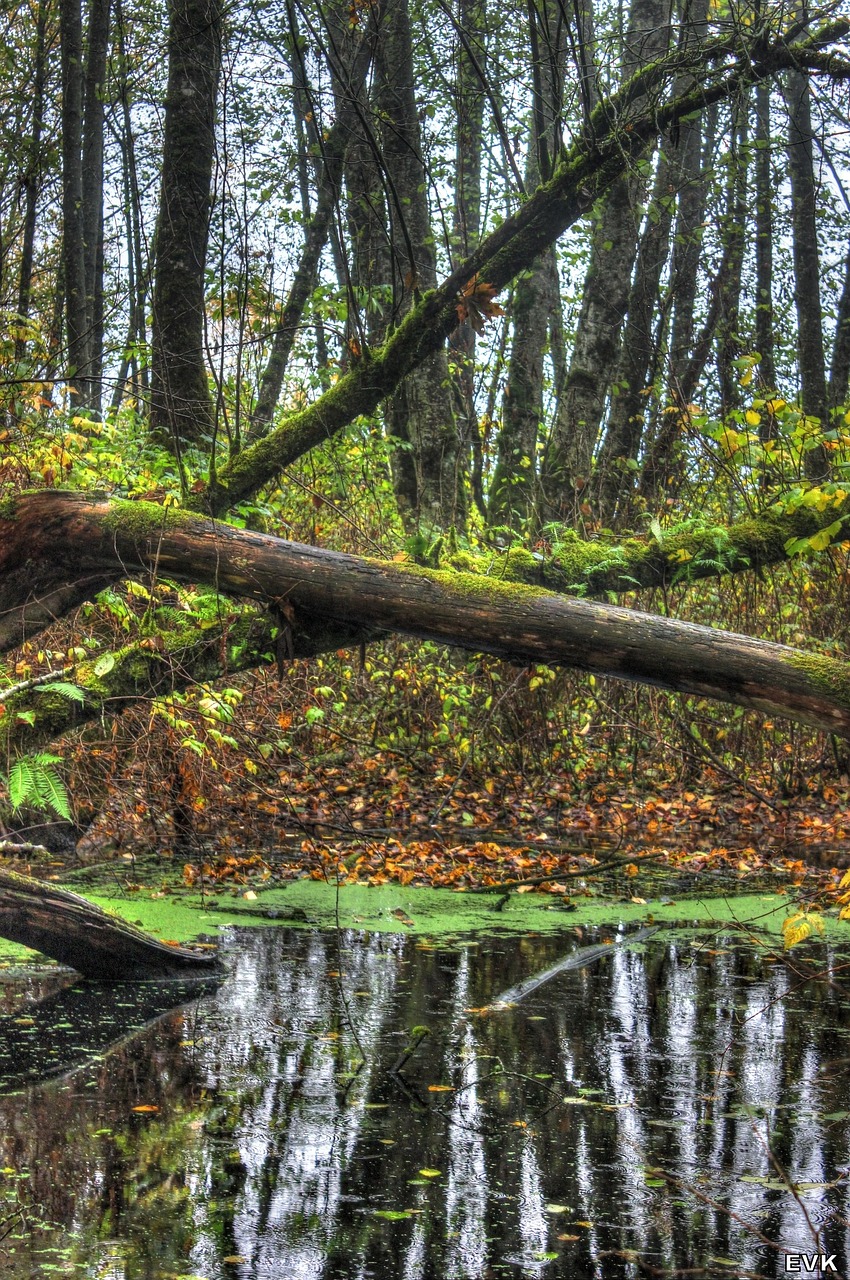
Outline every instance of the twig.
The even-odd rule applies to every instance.
[[[5,857],[13,857],[29,855],[34,855],[51,857],[51,851],[44,846],[37,844],[25,842],[19,843],[4,840],[0,842],[0,856]]]
[[[73,670],[72,666],[58,671],[50,671],[8,687],[0,688],[0,702],[17,694],[44,683],[63,679]]]

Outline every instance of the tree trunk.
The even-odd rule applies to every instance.
[[[453,213],[452,248],[452,265],[465,260],[480,240],[482,153],[485,92],[479,73],[486,33],[486,0],[459,0],[457,63],[455,83],[456,134],[455,143],[455,193]],[[453,374],[458,404],[457,418],[463,471],[471,468],[476,505],[484,507],[477,477],[481,455],[481,435],[475,403],[475,331],[468,319],[458,326],[449,342],[449,364]]]
[[[395,318],[405,317],[420,292],[436,287],[436,258],[427,191],[428,176],[423,160],[414,75],[408,0],[385,0],[376,55],[378,82],[376,101],[383,120],[381,153],[388,185]],[[445,343],[441,343],[413,369],[394,391],[387,411],[390,434],[402,443],[393,460],[395,489],[402,517],[409,529],[458,526],[465,524],[457,426],[454,416]]]
[[[22,179],[25,195],[17,306],[18,315],[25,319],[29,317],[32,284],[38,197],[41,185],[44,160],[41,151],[47,70],[46,31],[49,0],[40,0],[36,24],[35,60],[33,74],[32,122],[27,161]],[[15,361],[22,362],[26,353],[26,339],[20,335],[15,342]]]
[[[84,228],[82,163],[81,158],[83,118],[83,44],[80,0],[60,0],[60,26],[62,85],[62,250],[65,316],[67,339],[67,377],[72,389],[69,394],[72,405],[88,406],[90,398],[90,373],[89,324],[86,300],[86,276]]]
[[[150,265],[146,258],[141,216],[141,196],[139,188],[134,129],[131,106],[131,91],[127,73],[127,61],[122,0],[114,0],[118,38],[119,65],[121,69],[120,90],[122,128],[119,141],[126,184],[126,207],[128,264],[132,260],[135,286],[131,293],[130,304],[131,317],[130,332],[131,350],[129,360],[132,375],[131,392],[137,402],[137,412],[145,414],[149,407],[149,368],[146,356],[148,339],[146,314],[150,280]],[[118,398],[115,408],[120,404],[120,394]]]
[[[798,71],[789,71],[787,78],[786,99],[789,116],[788,150],[791,191],[791,215],[794,265],[794,287],[797,321],[797,344],[801,386],[801,407],[806,416],[817,420],[823,430],[828,427],[828,405],[822,312],[820,293],[821,285],[817,227],[817,191],[814,172],[810,91],[807,78]],[[829,471],[825,449],[819,445],[805,453],[804,466],[806,476],[813,480],[825,479]]]
[[[210,438],[213,430],[213,408],[204,356],[205,273],[208,239],[217,93],[221,57],[222,17],[221,0],[170,0],[169,69],[166,103],[160,204],[155,246],[151,428],[176,446]]]
[[[634,487],[650,396],[656,355],[653,324],[672,225],[674,196],[668,156],[668,143],[658,158],[652,197],[638,252],[615,380],[616,392],[612,397],[608,420],[596,470],[594,486],[598,518],[603,526],[626,527],[631,516],[630,498]]]
[[[776,371],[774,349],[773,272],[773,246],[774,228],[773,205],[774,193],[770,145],[771,138],[770,89],[766,83],[756,86],[755,173],[755,259],[756,281],[755,349],[762,356],[759,368],[759,382],[764,391],[771,393],[776,391]],[[765,415],[763,422],[768,423],[771,416]]]
[[[194,971],[206,976],[218,969],[218,962],[214,956],[161,942],[119,918],[103,911],[78,895],[9,870],[0,869],[0,936],[32,948],[95,979],[112,980],[158,979],[185,975]]]
[[[86,293],[86,306],[89,343],[90,406],[99,416],[102,400],[104,313],[103,274],[104,232],[103,217],[104,161],[104,96],[109,38],[110,0],[90,0],[88,20],[86,61],[84,85],[84,123],[82,141],[82,211]]]
[[[728,158],[727,204],[722,235],[723,251],[714,286],[717,298],[718,316],[716,327],[718,372],[721,392],[721,412],[724,417],[740,405],[739,379],[733,362],[741,355],[740,320],[740,304],[745,243],[745,231],[748,206],[748,103],[745,97],[734,104],[730,129],[732,143]],[[693,391],[687,398],[692,399],[696,389],[696,380]]]
[[[280,396],[287,364],[318,276],[319,263],[331,229],[333,216],[339,200],[345,154],[352,136],[352,124],[356,119],[354,105],[361,97],[371,59],[371,49],[374,33],[370,26],[347,67],[346,85],[337,94],[337,120],[321,144],[322,162],[316,208],[309,219],[299,262],[274,335],[271,353],[264,369],[248,435],[249,442],[262,437],[267,432]]]
[[[829,401],[831,409],[846,405],[848,395],[848,383],[850,383],[850,248],[845,259],[845,272],[842,292],[839,302],[830,372]]]
[[[590,512],[587,506],[593,456],[620,350],[620,335],[628,304],[641,223],[640,202],[645,192],[645,177],[630,166],[612,186],[597,211],[574,345],[565,385],[560,391],[555,419],[541,474],[541,510],[544,518],[564,520],[572,526]],[[630,78],[641,67],[664,55],[669,41],[669,0],[632,0],[621,60],[624,78]]]
[[[772,715],[785,715],[840,736],[850,736],[850,673],[846,664],[822,656],[705,627],[582,600],[564,599],[542,590],[463,573],[429,571],[410,565],[390,564],[294,544],[145,503],[114,502],[58,491],[41,491],[7,504],[0,522],[0,610],[11,619],[40,588],[52,592],[85,574],[116,579],[135,569],[213,585],[229,594],[274,602],[282,600],[308,618],[400,632],[522,662],[546,662],[751,707]]]
[[[559,273],[554,247],[546,248],[516,282],[512,310],[513,334],[502,411],[502,426],[497,439],[497,460],[490,491],[488,522],[491,526],[509,525],[519,532],[533,510],[537,471],[537,452],[543,421],[544,367],[552,314],[561,308]],[[549,178],[559,145],[566,51],[564,30],[558,7],[548,3],[539,14],[534,5],[529,5],[529,31],[533,65],[532,128],[526,163],[526,188],[531,191]]]

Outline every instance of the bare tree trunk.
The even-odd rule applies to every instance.
[[[395,313],[397,320],[407,314],[419,292],[436,286],[436,259],[427,190],[428,176],[423,162],[417,102],[415,98],[410,22],[407,0],[387,0],[381,24],[377,52],[378,88],[376,101],[382,116],[382,157],[388,182]],[[394,392],[387,412],[390,434],[403,443],[394,458],[394,481],[401,514],[409,528],[463,526],[465,518],[461,460],[444,344],[424,358]]]
[[[541,473],[541,508],[545,517],[575,523],[591,510],[587,505],[593,457],[620,350],[620,335],[627,309],[640,230],[640,205],[646,182],[638,172],[626,171],[605,197],[595,222],[575,341],[566,382],[559,395],[556,416]],[[621,58],[624,79],[666,52],[669,39],[670,6],[668,0],[632,0]]]
[[[801,406],[806,416],[818,420],[824,430],[828,424],[828,403],[822,314],[820,294],[821,281],[817,229],[817,192],[813,162],[813,140],[810,92],[807,78],[797,71],[787,73],[786,96],[789,118],[788,151],[791,192],[791,207],[798,356],[801,385]],[[804,466],[806,476],[813,480],[824,479],[829,471],[826,453],[821,445],[805,453]]]
[[[756,282],[755,349],[762,356],[759,368],[759,381],[764,390],[771,392],[776,391],[776,372],[774,352],[773,263],[774,218],[773,213],[774,185],[772,179],[771,153],[770,88],[764,83],[756,86],[755,173],[755,256]],[[765,415],[762,422],[769,422],[769,415]]]
[[[717,338],[717,354],[721,399],[721,411],[725,416],[740,404],[739,379],[733,363],[740,356],[742,348],[740,332],[740,305],[748,202],[748,103],[746,97],[734,104],[730,132],[732,144],[728,159],[727,200],[722,236],[723,250],[715,285],[718,303]],[[697,387],[694,382],[694,391],[689,393],[686,403],[692,399]]]
[[[143,241],[134,129],[132,117],[130,87],[128,82],[124,20],[122,0],[114,0],[118,45],[119,66],[121,71],[118,87],[121,109],[120,126],[116,124],[115,132],[122,158],[127,246],[130,314],[128,333],[128,349],[113,396],[111,408],[115,413],[120,406],[124,390],[124,380],[129,369],[131,377],[131,392],[140,413],[146,413],[149,407],[149,374],[147,353],[147,330],[146,311],[149,283],[149,270]]]
[[[339,202],[345,155],[352,137],[352,122],[357,120],[355,104],[362,96],[370,61],[374,33],[370,25],[346,66],[346,83],[340,86],[336,96],[337,120],[321,144],[321,163],[317,204],[309,220],[299,262],[275,332],[271,351],[262,376],[248,436],[249,442],[262,437],[270,425],[282,388],[287,364],[317,279],[320,260],[332,227],[332,221]]]
[[[638,460],[642,443],[657,354],[654,339],[654,320],[663,270],[667,258],[673,215],[673,192],[666,144],[658,159],[652,197],[640,242],[615,380],[616,392],[612,397],[605,433],[595,474],[596,509],[601,525],[622,527],[631,519],[630,499],[638,472]]]
[[[544,399],[544,367],[553,313],[561,310],[560,283],[554,246],[548,247],[520,277],[515,288],[511,315],[513,334],[502,411],[502,425],[497,440],[497,461],[490,489],[488,521],[491,526],[508,525],[519,531],[533,511],[537,477],[537,451],[543,423]],[[529,4],[529,39],[533,63],[532,102],[532,130],[526,163],[525,182],[530,191],[548,178],[561,141],[560,133],[566,54],[566,35],[559,5],[547,4],[540,10]]]
[[[44,161],[41,149],[45,103],[45,91],[48,74],[46,40],[47,20],[50,0],[40,0],[36,22],[36,35],[31,112],[32,122],[23,182],[25,197],[17,304],[18,315],[25,319],[29,317],[32,285],[38,197],[42,182],[42,168]],[[15,345],[15,361],[21,362],[26,356],[26,340],[18,336]]]
[[[87,406],[90,402],[90,335],[86,293],[85,234],[81,153],[83,120],[83,45],[80,0],[60,0],[60,27],[62,82],[62,201],[63,223],[62,247],[65,319],[67,339],[66,375],[71,385],[70,398],[72,405]]]
[[[199,441],[212,436],[214,413],[204,356],[205,267],[207,254],[217,91],[221,60],[222,0],[169,0],[169,71],[166,104],[160,207],[156,233],[153,311],[153,351],[151,404],[151,429],[176,444]]]
[[[84,84],[84,122],[82,140],[82,211],[86,290],[86,307],[89,342],[90,406],[99,415],[102,401],[104,314],[103,273],[104,241],[103,208],[104,164],[104,98],[109,38],[110,0],[90,0],[88,19],[86,60]]]
[[[831,409],[846,405],[848,394],[848,383],[850,383],[850,249],[848,249],[842,293],[839,301],[830,372],[829,395],[829,402]]]
[[[482,150],[485,92],[478,72],[485,57],[483,48],[486,32],[486,0],[459,0],[457,67],[455,83],[456,136],[455,149],[455,196],[453,212],[452,258],[454,264],[466,258],[477,244],[480,236],[482,165]],[[474,328],[468,319],[460,324],[449,340],[449,358],[458,405],[457,418],[463,471],[470,469],[473,477],[473,495],[482,515],[486,515],[480,484],[476,479],[481,451],[481,436],[475,404],[474,370],[476,337]]]

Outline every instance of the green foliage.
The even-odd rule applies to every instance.
[[[70,800],[65,786],[54,766],[61,763],[61,757],[51,753],[38,753],[19,758],[10,770],[7,781],[9,797],[14,812],[26,806],[52,813],[66,820],[71,820]]]
[[[79,685],[66,681],[52,681],[36,687],[35,693],[55,693],[71,701],[83,704],[86,699],[86,692]]]

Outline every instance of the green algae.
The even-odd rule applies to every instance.
[[[370,933],[391,933],[433,938],[474,934],[549,934],[582,928],[637,928],[651,923],[681,929],[740,926],[744,938],[748,927],[780,938],[783,921],[794,911],[794,904],[782,893],[761,893],[654,900],[639,903],[601,896],[568,901],[550,894],[535,893],[503,895],[459,892],[425,887],[342,885],[304,879],[270,890],[259,889],[255,900],[232,894],[209,894],[203,899],[195,892],[141,890],[131,894],[105,886],[84,893],[89,901],[166,941],[187,942],[202,936],[216,937],[222,927],[237,926],[307,929],[353,929]],[[31,964],[37,953],[0,938],[0,966]],[[849,925],[833,916],[823,915],[826,935],[834,940],[850,939]]]
[[[299,928],[351,928],[372,932],[441,936],[448,934],[556,932],[575,928],[659,923],[727,926],[731,923],[748,924],[777,933],[793,906],[783,894],[754,894],[722,897],[684,898],[674,901],[623,902],[610,897],[580,898],[568,904],[550,894],[512,894],[499,910],[500,895],[457,892],[424,887],[336,885],[304,879],[276,889],[258,891],[256,901],[229,896],[209,896],[203,904],[196,894],[184,897],[176,894],[154,899],[144,892],[128,897],[87,894],[97,905],[115,911],[159,937],[183,942],[224,925],[284,926]],[[841,937],[850,936],[846,923],[825,918],[827,930]]]

